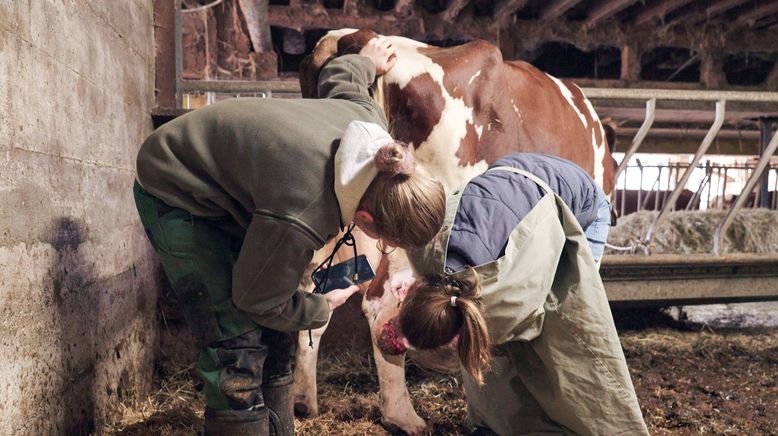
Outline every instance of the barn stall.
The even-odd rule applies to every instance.
[[[620,216],[602,271],[645,418],[652,433],[774,433],[778,427],[778,389],[773,378],[778,366],[774,305],[676,306],[682,304],[776,299],[775,204],[774,120],[778,112],[778,6],[764,1],[506,0],[377,0],[373,1],[155,0],[152,11],[146,1],[97,7],[95,2],[33,2],[32,13],[19,4],[5,5],[2,32],[16,47],[6,78],[19,71],[59,84],[56,94],[77,101],[91,89],[90,111],[72,115],[86,127],[118,101],[133,133],[116,138],[81,138],[76,130],[63,130],[61,117],[30,119],[17,115],[0,125],[3,143],[13,144],[15,184],[26,176],[17,154],[29,155],[36,175],[48,181],[42,190],[14,194],[9,200],[26,208],[35,225],[53,221],[40,245],[53,247],[49,256],[39,247],[22,253],[30,266],[53,259],[49,277],[35,283],[23,266],[5,283],[54,290],[55,309],[42,305],[42,318],[69,321],[16,335],[24,344],[54,336],[48,355],[24,354],[32,369],[4,372],[3,380],[14,381],[18,371],[35,398],[46,397],[44,384],[56,384],[59,396],[33,408],[18,389],[10,392],[1,429],[16,433],[192,434],[202,430],[202,396],[191,366],[194,356],[185,327],[135,223],[119,223],[131,231],[131,261],[106,260],[118,239],[111,216],[83,211],[107,209],[124,217],[133,215],[117,185],[131,174],[131,152],[149,130],[149,118],[157,125],[185,111],[228,97],[294,98],[300,94],[295,74],[303,58],[328,29],[365,27],[446,47],[479,38],[498,44],[506,59],[526,59],[543,70],[581,85],[601,116],[614,125],[622,175],[615,199]],[[380,426],[378,385],[366,331],[354,332],[354,320],[361,321],[356,300],[352,317],[334,321],[320,366],[320,416],[297,420],[298,434],[385,434],[395,430]],[[466,434],[469,430],[459,377],[434,373],[411,364],[406,375],[414,405],[432,434]],[[54,63],[43,39],[45,29],[62,29],[95,25],[104,44],[94,48],[83,33],[72,42],[50,35],[64,57]],[[48,190],[67,188],[71,183],[80,197],[66,197],[53,204],[55,210],[77,218],[58,221],[28,205],[45,203]],[[45,132],[54,130],[76,143],[122,144],[125,149],[117,160],[102,150],[67,149]],[[26,88],[14,95],[4,86],[6,107],[19,110],[36,98],[43,113],[48,99]],[[57,158],[64,175],[49,181],[41,171],[41,160]],[[102,334],[85,337],[70,325],[77,319],[98,323]],[[43,149],[19,141],[23,128],[31,127]],[[75,183],[74,166],[88,168],[92,182]],[[120,207],[100,208],[102,184]],[[31,230],[3,259],[18,259],[21,244],[38,235]],[[57,82],[76,70],[77,87]],[[98,290],[126,289],[119,301]],[[121,92],[106,91],[116,78],[123,79]],[[626,308],[620,306],[663,306],[663,310]],[[157,323],[151,323],[158,285]],[[100,74],[89,72],[92,61],[102,68]],[[152,350],[155,354],[154,379],[150,379]],[[661,154],[659,164],[643,164]],[[67,361],[65,372],[51,369]],[[626,213],[632,196],[635,213]],[[120,339],[129,328],[131,340]]]
[[[703,432],[770,433],[778,424],[771,417],[777,390],[769,374],[775,371],[776,345],[772,333],[778,323],[770,306],[741,304],[690,306],[679,305],[771,300],[776,298],[778,263],[775,148],[778,141],[772,126],[778,111],[775,57],[777,10],[757,2],[512,1],[490,2],[451,1],[343,2],[263,2],[232,5],[185,3],[180,15],[184,31],[177,80],[167,75],[169,94],[178,105],[158,108],[155,113],[161,122],[175,113],[223,98],[247,95],[281,99],[300,95],[294,76],[303,58],[328,29],[369,27],[380,33],[402,35],[438,45],[453,45],[480,38],[499,44],[505,58],[528,60],[548,73],[580,83],[601,117],[615,127],[618,183],[613,206],[619,216],[602,271],[647,423],[652,432],[672,433]],[[354,318],[337,314],[322,349],[326,357],[320,364],[320,416],[297,421],[299,434],[373,434],[397,430],[380,426],[376,372],[368,352],[369,334],[342,336],[332,331],[353,331]],[[467,433],[466,410],[458,376],[437,374],[411,364],[407,377],[414,405],[433,434]],[[145,406],[157,404],[163,412],[181,418],[183,428],[199,428],[196,388],[178,361],[157,397],[149,397]],[[203,42],[236,33],[213,24],[224,11],[245,17],[226,21],[231,26],[243,26],[243,36],[234,44],[201,50]],[[217,59],[249,59],[249,74],[244,67],[227,68]],[[171,389],[185,388],[184,401],[170,400]],[[175,432],[167,422],[148,424]],[[259,55],[276,63],[255,64]]]

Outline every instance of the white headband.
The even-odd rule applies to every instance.
[[[456,304],[457,296],[451,296],[450,303],[450,304],[452,307],[456,307]]]

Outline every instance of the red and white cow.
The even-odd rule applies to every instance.
[[[580,165],[609,193],[613,187],[613,166],[604,128],[592,106],[576,85],[545,74],[525,62],[516,61],[504,62],[498,48],[484,41],[474,41],[460,46],[445,48],[436,47],[402,37],[389,36],[396,49],[397,62],[389,72],[377,80],[374,97],[387,115],[392,136],[411,145],[417,158],[450,190],[469,178],[485,171],[490,163],[507,154],[515,152],[542,152],[563,157]],[[380,386],[382,422],[412,434],[421,432],[426,424],[414,411],[405,383],[403,355],[383,355],[375,343],[385,323],[396,316],[400,301],[390,289],[409,279],[407,259],[401,250],[382,256],[375,250],[375,243],[363,235],[357,235],[360,252],[368,254],[373,265],[379,265],[376,277],[366,290],[362,306],[370,327]],[[357,52],[376,33],[366,30],[344,29],[330,32],[319,41],[313,53],[301,66],[300,79],[304,97],[316,96],[316,79],[321,68],[331,56]],[[297,358],[295,395],[296,409],[316,416],[316,359],[319,339],[327,326],[314,332],[314,348],[308,347],[308,335],[301,335]]]

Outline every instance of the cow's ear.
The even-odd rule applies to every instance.
[[[318,98],[318,79],[319,71],[315,66],[313,62],[313,56],[309,54],[304,57],[300,64],[298,74],[301,92],[303,98]]]
[[[337,53],[341,56],[347,54],[358,54],[368,41],[378,36],[375,32],[369,29],[363,28],[356,32],[343,36],[338,40],[337,49]]]

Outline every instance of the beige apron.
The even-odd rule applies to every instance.
[[[491,169],[510,171],[526,176],[543,188],[546,194],[511,233],[504,256],[493,262],[475,267],[481,283],[486,320],[494,346],[492,368],[485,376],[485,386],[480,386],[463,370],[464,382],[471,423],[488,428],[501,435],[552,433],[611,435],[621,434],[648,435],[614,324],[604,289],[585,236],[572,211],[543,181],[532,174],[512,167],[499,167]],[[419,273],[440,273],[444,268],[449,235],[461,196],[462,187],[448,198],[446,220],[440,233],[426,248],[413,254],[411,260]]]

